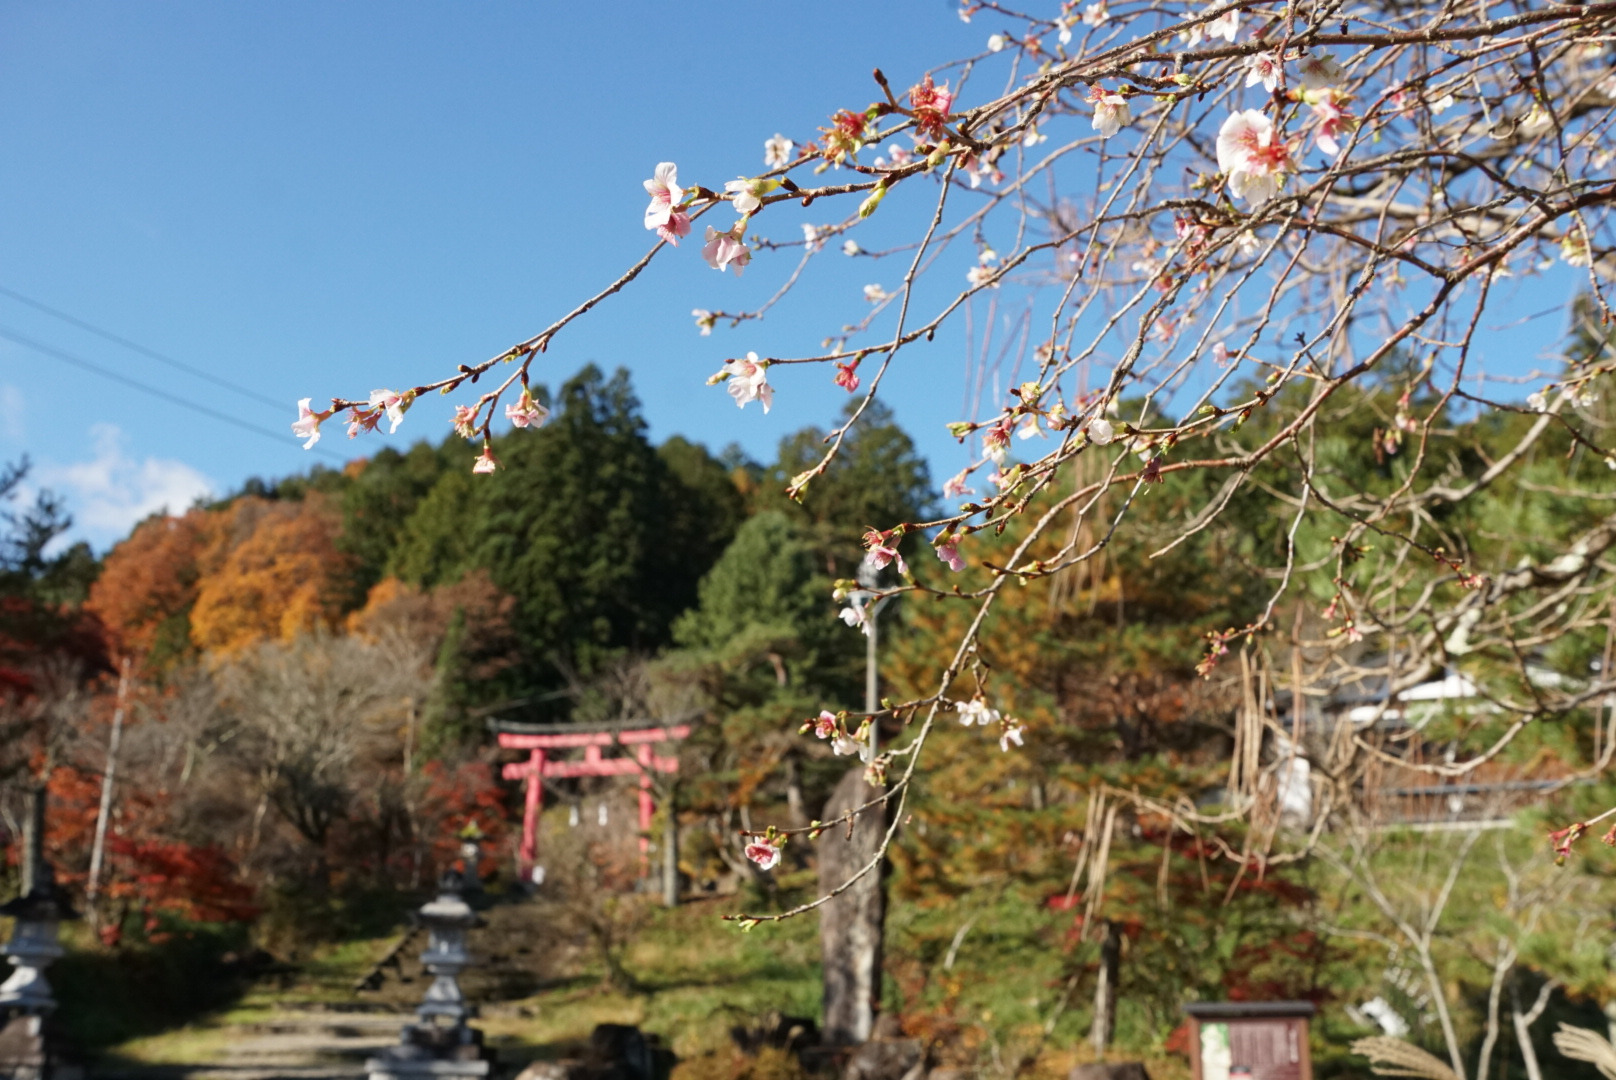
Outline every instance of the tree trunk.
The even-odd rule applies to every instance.
[[[884,908],[883,867],[878,867],[820,908],[823,981],[823,1041],[828,1045],[854,1045],[869,1039],[880,1004]],[[849,841],[845,824],[832,827],[819,838],[819,885],[823,892],[839,887],[875,857],[887,826],[885,813],[878,807],[859,816]],[[838,784],[824,811],[823,820],[831,821],[879,796],[883,790],[865,782],[862,766],[849,771]]]
[[[1102,1060],[1115,1031],[1120,965],[1121,935],[1114,921],[1107,918],[1104,922],[1104,936],[1101,947],[1091,1035],[1091,1042],[1098,1057]]]

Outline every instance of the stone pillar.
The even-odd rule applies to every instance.
[[[826,1045],[854,1045],[869,1039],[880,1006],[884,907],[883,866],[873,871],[820,908],[824,997],[822,1035]],[[819,885],[823,892],[838,887],[873,858],[886,831],[887,817],[880,806],[860,815],[849,840],[845,824],[831,827],[818,840]],[[837,785],[823,813],[823,820],[832,821],[879,796],[883,789],[866,783],[862,767],[851,770]]]

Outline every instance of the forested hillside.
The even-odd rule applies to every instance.
[[[805,719],[862,705],[865,638],[840,617],[871,523],[923,521],[939,499],[926,466],[894,419],[874,405],[800,504],[780,493],[816,457],[821,431],[790,433],[768,464],[675,438],[653,445],[626,375],[589,369],[548,396],[550,423],[495,439],[498,473],[472,477],[459,438],[387,450],[349,469],[253,482],[229,499],[143,522],[98,563],[83,547],[47,555],[65,512],[47,499],[6,521],[4,814],[12,870],[23,795],[40,782],[51,791],[49,850],[67,884],[84,896],[112,711],[128,712],[94,926],[114,953],[205,923],[239,924],[278,955],[383,924],[452,857],[454,831],[471,819],[490,837],[485,874],[510,880],[514,802],[486,728],[489,717],[540,722],[694,718],[678,795],[686,887],[740,890],[735,906],[776,912],[809,894],[812,845],[792,841],[772,874],[743,858],[738,830],[808,825],[857,757],[803,729]],[[1397,781],[1389,764],[1508,728],[1509,713],[1467,702],[1350,746],[1316,719],[1340,690],[1386,663],[1377,651],[1318,666],[1316,643],[1353,633],[1353,554],[1332,535],[1273,514],[1254,484],[1228,499],[1203,472],[1171,474],[1136,498],[1135,530],[1068,574],[1028,581],[1007,594],[971,663],[930,771],[908,795],[890,885],[899,933],[886,961],[890,1006],[965,1057],[991,1042],[1013,1056],[1078,1043],[1089,1031],[1099,968],[1111,962],[1122,991],[1114,1038],[1159,1054],[1179,1024],[1178,1006],[1194,998],[1305,998],[1329,1004],[1331,1039],[1375,1030],[1359,1005],[1386,1001],[1430,1045],[1476,1046],[1506,998],[1551,989],[1558,1016],[1608,1000],[1607,921],[1582,917],[1616,901],[1602,863],[1556,867],[1532,832],[1498,831],[1496,844],[1409,830],[1374,799]],[[1448,561],[1499,569],[1557,550],[1604,519],[1610,471],[1566,435],[1546,434],[1524,466],[1460,508],[1382,528],[1430,529],[1434,568],[1357,588],[1464,590]],[[1354,494],[1404,484],[1412,446],[1397,418],[1408,410],[1443,414],[1422,453],[1446,454],[1452,486],[1479,477],[1533,415],[1465,412],[1433,395],[1411,368],[1338,405],[1323,425],[1315,492],[1350,515]],[[883,692],[900,701],[932,686],[964,611],[925,594],[979,588],[998,573],[1030,514],[971,537],[969,567],[956,573],[912,530],[901,545],[920,590],[881,614]],[[1477,777],[1545,792],[1488,810],[1569,820],[1613,794],[1597,768],[1612,746],[1600,702],[1581,703],[1515,737]],[[1519,649],[1563,688],[1611,655],[1601,616]],[[1286,604],[1259,643],[1221,655],[1220,643],[1262,616],[1288,566],[1334,563],[1336,587]],[[1535,692],[1514,676],[1518,656],[1453,658],[1492,703]],[[1456,930],[1419,943],[1404,934],[1460,865],[1469,887],[1443,894]],[[1313,763],[1311,809],[1288,818],[1281,775],[1299,752]],[[615,850],[598,853],[591,889],[630,889],[639,869]],[[1229,449],[1268,437],[1260,415],[1227,436]],[[1052,511],[1065,493],[1026,486],[1031,511]],[[627,916],[601,933],[606,957],[637,925]],[[888,744],[916,719],[913,711],[882,718]],[[1609,423],[1609,401],[1588,401],[1590,422]],[[1172,544],[1218,500],[1223,513]],[[1186,827],[1183,806],[1213,823]]]

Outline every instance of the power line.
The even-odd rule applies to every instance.
[[[97,336],[196,377],[209,381],[220,387],[282,411],[287,407],[285,402],[272,399],[255,391],[168,356],[5,287],[0,284],[0,294]]]
[[[174,395],[82,358],[24,336],[4,326],[0,326],[0,337],[37,352],[122,384],[161,400],[271,439],[285,447],[290,435],[278,433],[212,408]],[[333,460],[346,461],[341,456],[321,449],[313,449],[314,453]]]

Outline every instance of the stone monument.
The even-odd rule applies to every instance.
[[[462,895],[481,886],[476,880],[478,859],[477,834],[461,833],[464,870],[449,869],[441,878],[438,895],[420,908],[417,917],[428,933],[428,944],[421,957],[422,964],[434,978],[417,1010],[417,1021],[404,1027],[398,1043],[365,1064],[370,1080],[426,1080],[430,1078],[483,1078],[489,1074],[490,1064],[483,1046],[483,1033],[466,1022],[475,1016],[475,1008],[468,1004],[458,982],[458,975],[474,961],[466,947],[467,931],[482,922]]]
[[[0,1076],[10,1080],[33,1080],[50,1075],[63,1075],[77,1070],[64,1067],[45,1024],[57,1004],[44,972],[48,966],[65,952],[59,942],[60,923],[78,917],[56,885],[52,869],[43,856],[44,790],[33,792],[25,834],[23,895],[0,906],[0,915],[15,920],[10,940],[0,951],[9,958],[13,971],[0,988]]]

